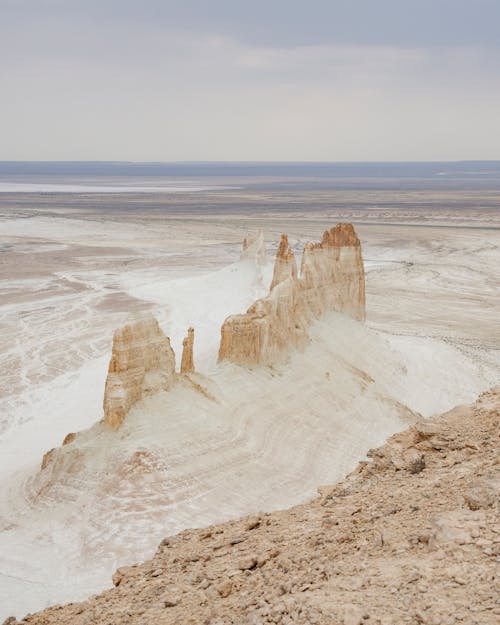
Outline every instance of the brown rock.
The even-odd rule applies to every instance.
[[[249,570],[253,569],[257,566],[258,562],[258,558],[257,558],[253,556],[248,556],[240,561],[237,566],[239,570]]]
[[[131,406],[147,395],[163,390],[167,390],[173,385],[175,378],[175,356],[168,339],[161,330],[155,317],[149,316],[129,323],[114,333],[112,355],[105,387],[104,402],[105,423],[109,429],[118,429]]]
[[[262,521],[260,515],[251,515],[247,520],[246,525],[245,523],[245,528],[247,531],[255,529],[259,527]]]
[[[112,576],[112,581],[115,586],[119,586],[125,578],[132,577],[137,573],[136,567],[121,567],[115,571],[115,572]]]
[[[218,592],[221,597],[225,598],[229,596],[231,594],[232,590],[232,583],[228,580],[227,580],[220,584],[216,587]]]
[[[191,327],[189,327],[187,336],[183,340],[183,349],[181,363],[181,374],[185,374],[194,373],[195,370],[194,367],[193,348],[194,344],[194,329]]]
[[[356,606],[349,605],[344,608],[344,612],[343,625],[361,625],[363,621],[364,610]]]
[[[180,602],[180,597],[176,594],[168,594],[163,597],[162,598],[162,603],[165,608],[177,606]]]
[[[410,473],[415,474],[421,472],[425,467],[425,457],[423,453],[414,448],[410,448],[404,452],[403,457],[405,467]]]
[[[465,493],[464,498],[467,505],[471,510],[477,510],[490,507],[494,504],[498,497],[498,491],[494,485],[485,480],[475,482]]]
[[[63,446],[69,444],[74,441],[76,437],[76,433],[68,433],[64,439],[62,444]]]
[[[57,453],[58,449],[57,448],[53,448],[47,452],[43,455],[41,466],[41,470],[44,470],[54,459]]]
[[[221,340],[218,360],[228,360],[242,365],[271,364],[282,358],[287,349],[294,346],[304,346],[307,341],[307,328],[313,320],[328,311],[344,312],[362,321],[365,317],[365,294],[364,273],[360,242],[351,224],[339,224],[325,233],[320,243],[306,245],[302,257],[300,277],[298,277],[296,263],[286,235],[282,236],[277,252],[273,278],[268,296],[255,302],[245,313],[228,317],[221,328]]]

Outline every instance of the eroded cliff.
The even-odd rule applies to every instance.
[[[364,272],[360,241],[351,224],[339,224],[324,234],[320,243],[306,243],[302,257],[300,275],[298,275],[295,258],[286,235],[282,235],[276,258],[273,278],[268,296],[258,300],[243,314],[228,316],[221,329],[221,340],[218,360],[228,360],[241,365],[272,364],[284,357],[288,347],[303,346],[307,341],[307,328],[313,320],[328,311],[336,311],[348,314],[358,320],[365,320],[365,289]]]
[[[170,344],[170,340],[165,335],[154,317],[148,316],[131,322],[114,333],[112,352],[105,388],[103,405],[106,425],[112,429],[118,429],[130,407],[145,396],[162,390],[167,390],[172,386],[175,379],[175,356]]]
[[[320,243],[308,243],[304,248],[299,276],[294,255],[286,235],[282,235],[278,248],[269,295],[255,302],[245,314],[228,317],[222,326],[219,359],[247,365],[275,363],[287,352],[288,348],[306,345],[308,338],[307,330],[312,320],[329,311],[340,311],[362,321],[365,315],[364,274],[360,242],[351,224],[339,224],[324,234]],[[153,316],[147,316],[133,320],[115,332],[103,403],[105,424],[111,431],[119,428],[132,405],[149,395],[172,388],[175,380],[175,355],[168,339]],[[244,239],[242,256],[259,264],[265,261],[265,249],[263,235],[260,231],[255,237]],[[193,349],[195,329],[189,328],[183,344],[180,372],[186,374],[194,372]],[[42,469],[52,462],[55,453],[53,449],[44,456]]]

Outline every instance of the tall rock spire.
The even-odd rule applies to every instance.
[[[270,288],[271,290],[278,284],[289,278],[296,279],[297,277],[297,264],[292,250],[289,244],[287,234],[282,234],[275,261],[273,277]]]
[[[191,327],[189,327],[187,336],[183,340],[183,349],[181,363],[181,374],[194,373],[194,360],[193,356],[194,336],[194,329]]]

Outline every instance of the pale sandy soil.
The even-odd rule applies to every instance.
[[[265,458],[250,487],[237,493],[238,471],[223,505],[201,495],[177,508],[174,502],[152,494],[139,516],[133,509],[123,518],[118,507],[111,530],[98,522],[92,534],[92,522],[68,532],[75,512],[52,517],[50,498],[41,513],[44,528],[37,537],[29,523],[16,528],[15,507],[31,503],[29,484],[44,451],[59,444],[66,433],[92,426],[102,415],[103,388],[113,329],[122,323],[129,312],[152,310],[177,348],[190,322],[203,326],[196,356],[203,372],[213,372],[219,318],[245,308],[262,288],[249,277],[232,282],[225,268],[239,258],[241,239],[250,231],[263,227],[271,259],[280,233],[287,232],[297,252],[307,239],[317,239],[322,229],[344,219],[354,222],[362,240],[367,273],[367,333],[360,354],[345,340],[352,332],[332,334],[331,343],[340,376],[340,358],[376,377],[379,393],[426,415],[445,410],[493,385],[500,377],[500,342],[497,324],[499,311],[500,203],[496,194],[419,193],[305,193],[240,190],[174,198],[113,196],[106,211],[96,210],[99,200],[40,197],[35,211],[32,198],[4,198],[0,210],[0,480],[9,486],[0,506],[5,540],[12,547],[0,557],[0,597],[7,613],[37,609],[51,602],[84,596],[102,587],[127,550],[135,558],[146,557],[164,528],[175,531],[194,524],[202,525],[256,509],[265,498],[268,485],[255,486],[269,468]],[[273,487],[275,508],[303,501],[321,481],[337,479],[359,459],[360,448],[347,450],[335,468],[327,466],[334,449],[326,445],[305,482],[296,478],[310,464],[305,453]],[[194,446],[200,414],[193,417],[188,431],[179,426],[185,416],[182,405],[171,430]],[[181,492],[189,492],[194,482],[200,494],[200,474],[190,474],[177,457]],[[205,489],[221,489],[225,479],[214,454]],[[397,419],[375,428],[363,451],[400,427]],[[294,405],[298,379],[309,374],[306,363],[295,369],[295,391],[288,391],[282,410]],[[98,578],[75,564],[84,552],[101,567]],[[356,415],[383,414],[379,401],[359,405]],[[155,530],[144,524],[152,501],[157,513]],[[44,558],[49,562],[58,549],[62,558],[53,560],[52,580],[47,580]],[[297,440],[318,447],[323,441],[297,432]],[[212,438],[221,441],[219,429],[227,415],[221,414]],[[383,363],[392,362],[391,374],[379,376]],[[286,465],[287,449],[281,448],[280,470]],[[68,569],[65,554],[72,554],[75,566]],[[266,428],[252,439],[258,447]],[[303,422],[306,418],[307,394],[303,395]],[[237,463],[249,452],[245,441]],[[274,399],[266,404],[274,413],[278,409]],[[316,418],[323,419],[326,412],[318,406]],[[325,377],[316,392],[325,394]],[[286,441],[279,426],[274,436]],[[120,525],[131,529],[120,537]],[[164,405],[154,419],[162,419]],[[338,400],[348,406],[348,395]],[[142,205],[140,218],[134,209]]]

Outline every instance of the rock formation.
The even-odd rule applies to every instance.
[[[282,235],[276,258],[273,278],[268,296],[255,302],[245,313],[228,317],[221,328],[221,340],[218,360],[229,360],[241,365],[271,364],[282,358],[288,347],[304,345],[307,340],[307,328],[314,319],[331,310],[343,312],[359,320],[365,319],[365,294],[364,273],[360,242],[351,224],[340,224],[325,232],[320,243],[307,243],[303,251],[300,276],[297,276],[296,262],[286,235]]]
[[[83,602],[55,606],[18,621],[12,616],[11,625],[103,625],[111,623],[175,625],[209,624],[344,625],[455,625],[497,625],[499,613],[497,579],[499,546],[498,451],[497,439],[500,410],[500,389],[484,394],[474,406],[462,406],[391,437],[385,445],[370,452],[371,461],[360,462],[356,470],[336,485],[319,488],[319,497],[305,504],[272,513],[262,513],[201,529],[190,529],[163,539],[151,561],[118,569],[112,577],[114,587]]]
[[[364,274],[360,242],[351,224],[340,224],[325,232],[321,242],[306,245],[302,257],[300,277],[297,273],[296,261],[286,235],[282,235],[277,252],[272,282],[268,296],[255,302],[246,313],[227,318],[222,327],[219,360],[230,360],[241,365],[271,364],[281,358],[288,347],[305,345],[307,338],[307,329],[312,320],[330,310],[344,312],[362,321],[365,315]],[[150,316],[134,320],[115,332],[103,403],[106,427],[117,430],[131,406],[145,396],[171,387],[175,379],[175,356],[168,338],[163,333],[154,317]],[[181,374],[194,373],[193,347],[195,331],[190,327],[183,343]],[[243,256],[263,261],[265,253],[262,231],[257,236],[243,240]],[[55,453],[53,449],[43,457],[42,469],[52,462]]]
[[[187,336],[183,340],[183,349],[181,363],[181,374],[185,374],[194,373],[194,360],[193,356],[194,336],[194,329],[191,327],[189,327]]]
[[[41,465],[41,470],[44,470],[54,459],[57,453],[58,449],[59,448],[52,448],[43,455]]]
[[[273,277],[270,288],[271,291],[278,284],[290,278],[295,281],[297,277],[297,267],[295,258],[292,250],[289,244],[287,234],[282,234],[279,246],[277,251],[273,275]]]
[[[242,260],[249,259],[254,261],[261,265],[266,262],[266,254],[263,231],[259,230],[257,234],[253,236],[248,236],[243,239],[241,257]]]
[[[165,336],[154,317],[149,316],[131,322],[114,333],[112,353],[107,377],[103,404],[106,424],[110,429],[117,429],[121,424],[126,414],[132,405],[146,395],[170,388],[175,380],[175,356],[170,344],[169,338]]]

